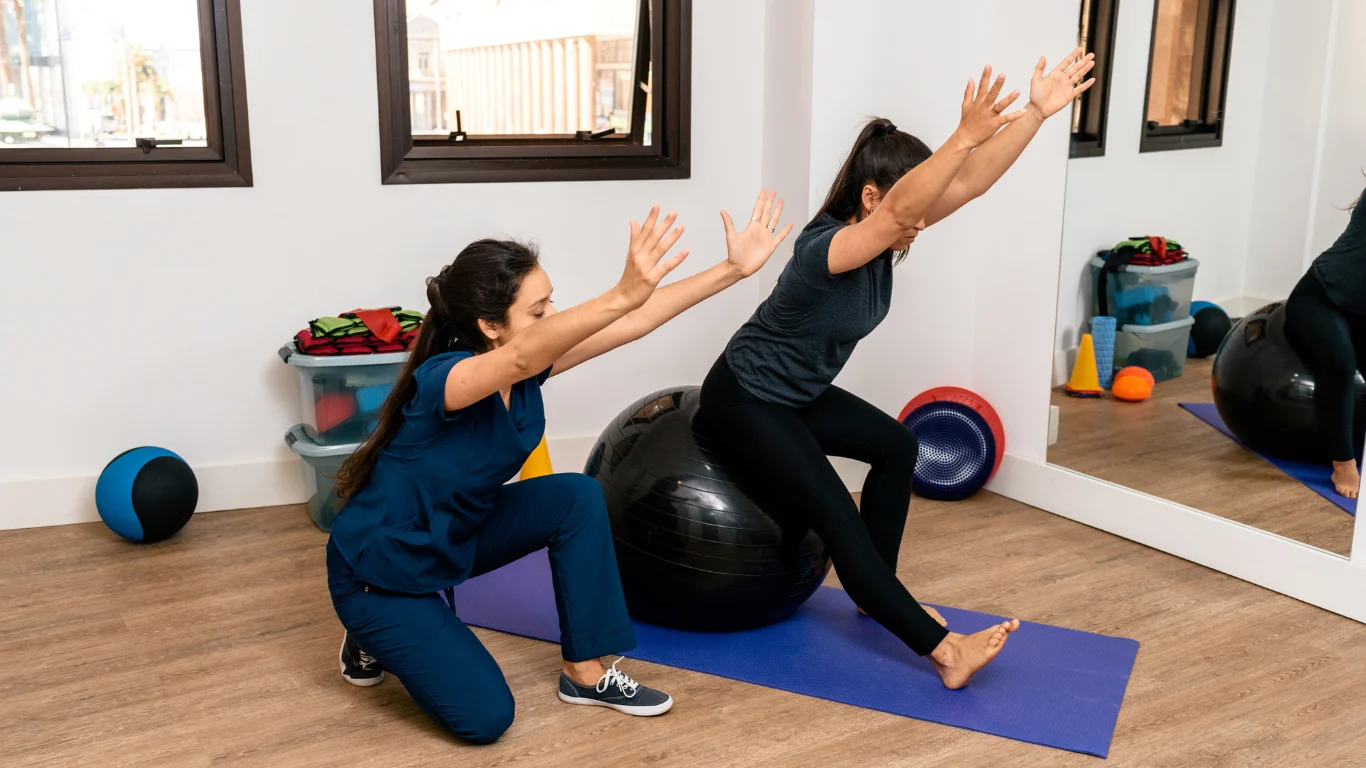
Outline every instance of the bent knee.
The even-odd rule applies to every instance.
[[[479,712],[473,715],[467,712],[456,714],[442,714],[439,723],[454,735],[466,741],[476,744],[489,744],[498,740],[510,727],[514,719],[515,705],[509,692],[505,698],[499,698],[486,702]]]

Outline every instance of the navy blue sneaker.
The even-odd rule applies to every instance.
[[[662,715],[670,709],[673,702],[670,695],[641,685],[616,668],[620,657],[599,680],[595,686],[584,686],[577,683],[562,672],[559,684],[559,698],[565,703],[608,707],[625,714],[636,716],[653,716]]]
[[[376,659],[363,651],[347,631],[344,636],[339,656],[341,674],[346,681],[354,685],[365,687],[373,686],[382,682],[385,676],[385,669]]]

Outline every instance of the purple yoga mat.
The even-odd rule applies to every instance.
[[[946,691],[933,669],[873,620],[860,615],[842,589],[822,587],[791,619],[767,627],[731,633],[698,633],[635,623],[638,647],[626,653],[629,657],[866,708],[1101,757],[1106,757],[1138,647],[1137,641],[1024,622],[998,658],[961,691]],[[551,642],[559,642],[558,622],[546,553],[541,551],[454,588],[457,614],[468,624]],[[950,608],[940,609],[955,631],[970,633],[1000,622],[1001,618]],[[707,702],[683,700],[677,706],[711,706]]]
[[[1357,500],[1344,497],[1337,493],[1331,479],[1332,467],[1273,458],[1254,451],[1259,456],[1349,514],[1355,516]],[[1180,403],[1181,407],[1234,441],[1242,444],[1223,421],[1213,403]]]

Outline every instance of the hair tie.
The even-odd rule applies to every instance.
[[[894,123],[888,122],[886,125],[881,127],[879,135],[884,136],[889,135],[897,131],[897,127]]]

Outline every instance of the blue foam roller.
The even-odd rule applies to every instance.
[[[1113,379],[1113,373],[1115,338],[1117,327],[1117,320],[1113,317],[1094,317],[1091,322],[1092,328],[1092,334],[1099,384],[1104,389],[1110,389]]]

